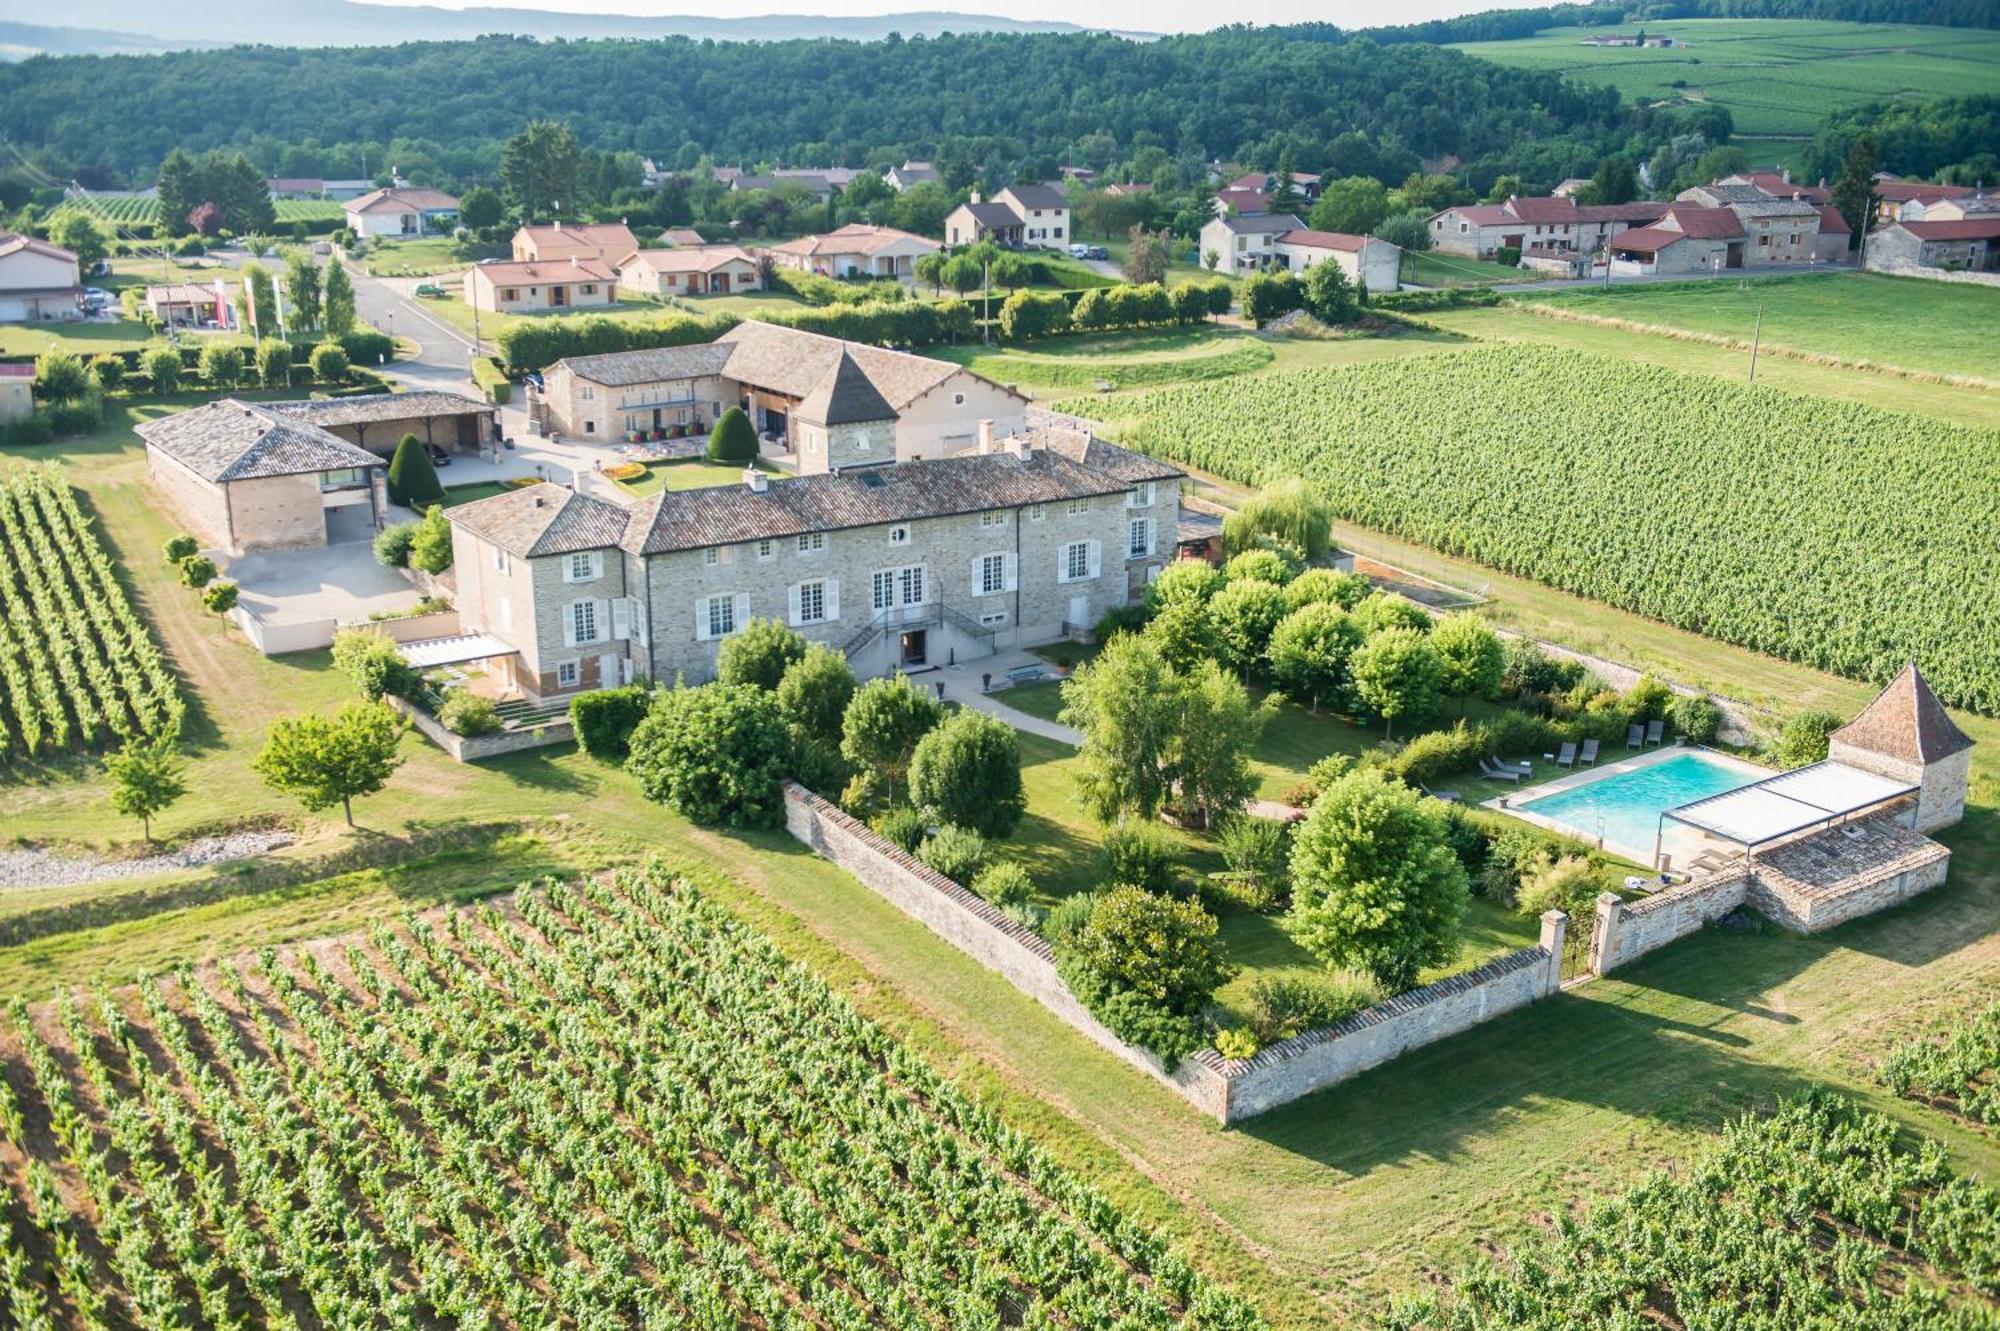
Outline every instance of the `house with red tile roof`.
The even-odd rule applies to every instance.
[[[412,237],[449,230],[459,212],[459,199],[441,191],[410,187],[389,187],[375,190],[344,202],[342,206],[347,215],[348,225],[357,235],[372,237]]]
[[[1877,216],[1881,221],[1904,220],[1927,220],[1928,207],[1939,202],[1966,197],[1979,192],[1972,187],[1907,180],[1885,174],[1878,174],[1874,183],[1874,191],[1878,198]]]
[[[938,242],[891,227],[852,222],[829,233],[805,236],[766,247],[763,253],[776,265],[833,277],[910,275],[918,259],[941,248]]]
[[[2000,273],[2000,213],[1983,213],[1956,220],[1924,221],[1894,221],[1871,230],[1866,240],[1865,265],[1873,271]]]
[[[762,266],[749,252],[736,245],[724,244],[638,250],[617,265],[617,286],[624,291],[652,297],[691,296],[762,290]]]
[[[522,226],[512,237],[512,256],[515,261],[560,261],[578,257],[594,260],[603,265],[615,266],[640,248],[636,236],[625,223],[585,224],[556,222],[552,224]]]
[[[1611,205],[1581,205],[1569,196],[1510,196],[1504,203],[1488,205],[1462,205],[1440,211],[1429,219],[1432,247],[1441,253],[1489,259],[1501,249],[1596,252],[1607,240],[1628,229],[1655,223],[1668,207],[1665,203],[1643,201]]]
[[[476,264],[466,271],[464,282],[465,300],[476,309],[499,313],[528,314],[603,307],[615,303],[618,274],[614,266],[594,258],[578,255],[566,259],[518,261],[492,260]]]
[[[1321,262],[1332,261],[1342,268],[1349,279],[1373,292],[1394,291],[1399,287],[1401,251],[1398,246],[1375,237],[1302,228],[1296,228],[1275,236],[1274,249],[1283,266],[1292,272],[1302,272]]]

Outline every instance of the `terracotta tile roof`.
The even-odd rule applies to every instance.
[[[134,430],[145,442],[211,482],[223,482],[386,465],[382,459],[308,422],[296,419],[273,409],[273,404],[252,404],[224,397],[195,408],[138,424]]]
[[[1899,181],[1877,180],[1873,191],[1885,201],[1896,203],[1915,201],[1927,203],[1945,199],[1961,197],[1975,193],[1974,187],[1936,184],[1918,181]]]
[[[762,494],[739,485],[657,493],[635,507],[622,546],[631,553],[654,554],[978,512],[994,509],[1122,494],[1128,486],[1121,480],[1044,448],[1021,460],[1007,453],[969,454],[922,461],[908,461],[856,471],[771,479]]]
[[[661,233],[658,239],[661,244],[667,246],[698,246],[706,243],[700,233],[692,228],[668,228]]]
[[[190,283],[172,283],[145,287],[144,297],[147,302],[159,304],[204,304],[213,305],[218,298],[214,285]],[[225,297],[232,298],[236,284],[225,284]]]
[[[631,266],[648,268],[656,272],[708,272],[730,263],[755,264],[755,259],[738,245],[706,246],[640,250],[625,256],[617,266],[621,269]]]
[[[75,253],[46,241],[17,233],[0,233],[0,259],[16,253],[31,253],[75,263],[78,259]]]
[[[725,370],[730,378],[794,398],[804,398],[834,373],[843,356],[851,357],[887,403],[898,411],[962,371],[960,366],[941,360],[854,343],[814,333],[750,320],[722,335],[717,344],[733,347]]]
[[[1270,197],[1267,192],[1252,190],[1224,189],[1217,192],[1216,199],[1219,204],[1240,214],[1260,214],[1269,211]]]
[[[614,387],[653,382],[697,378],[719,374],[730,359],[732,348],[717,342],[692,345],[606,353],[567,358],[556,363],[577,376],[595,384]]]
[[[1455,215],[1476,226],[1497,226],[1515,224],[1520,220],[1502,205],[1462,205],[1442,210],[1433,217]]]
[[[1523,196],[1511,196],[1502,207],[1522,222],[1541,225],[1571,223],[1577,220],[1578,205],[1569,197]]]
[[[448,521],[517,556],[530,558],[617,547],[627,528],[631,511],[619,505],[582,495],[554,483],[544,482],[446,509]]]
[[[1851,234],[1851,228],[1838,209],[1830,205],[1818,206],[1819,220],[1819,230],[1821,234]]]
[[[1668,210],[1661,222],[1662,229],[1677,229],[1686,236],[1699,239],[1721,239],[1742,238],[1745,234],[1735,210],[1722,206],[1710,207],[1681,203],[1677,203]],[[1617,243],[1623,244],[1630,240],[1631,232],[1617,237]]]
[[[1288,231],[1278,235],[1278,243],[1296,246],[1358,253],[1367,245],[1369,238],[1365,236],[1301,228]]]
[[[582,224],[569,223],[523,226],[515,233],[514,242],[517,246],[525,239],[539,246],[554,245],[600,248],[613,255],[628,254],[640,248],[636,236],[624,223]]]
[[[342,205],[345,210],[352,213],[372,212],[382,207],[401,207],[422,211],[445,211],[459,209],[459,199],[441,191],[418,188],[381,188],[356,198],[347,200]]]
[[[843,348],[831,372],[799,402],[794,414],[803,420],[830,426],[834,425],[897,420],[899,414],[884,398],[850,354]]]
[[[1974,742],[1955,724],[1929,687],[1915,663],[1911,661],[1854,720],[1832,733],[1831,739],[1874,753],[1917,765],[1930,764],[1970,748]]]
[[[1687,233],[1662,227],[1645,227],[1627,230],[1612,239],[1610,243],[1613,249],[1656,254],[1674,244],[1690,238]]]
[[[1626,222],[1637,224],[1651,224],[1664,215],[1670,205],[1659,201],[1636,201],[1632,203],[1604,205],[1579,205],[1576,210],[1576,220],[1583,223]]]
[[[828,233],[804,236],[766,247],[771,252],[811,257],[823,254],[871,254],[895,244],[913,241],[934,250],[942,247],[939,242],[891,227],[857,223],[850,223]]]
[[[1901,222],[1897,224],[1923,241],[1938,241],[2000,238],[2000,216],[1981,216],[1955,220]]]
[[[497,285],[522,285],[581,280],[616,281],[616,272],[608,263],[589,257],[519,261],[505,260],[488,260],[476,264],[474,269]]]
[[[1685,201],[1708,201],[1706,206],[1724,206],[1737,203],[1769,202],[1771,196],[1754,184],[1743,183],[1699,185],[1683,192],[1678,198]],[[1688,200],[1690,195],[1701,196],[1696,200]]]
[[[1818,205],[1830,201],[1831,190],[1822,185],[1812,185],[1787,180],[1782,174],[1774,172],[1751,172],[1725,178],[1715,183],[1745,183],[1755,186],[1775,198],[1803,198]]]

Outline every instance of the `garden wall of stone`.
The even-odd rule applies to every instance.
[[[417,730],[459,762],[471,762],[517,752],[569,742],[573,739],[573,725],[566,716],[554,719],[531,729],[507,730],[480,736],[461,736],[450,731],[434,716],[401,698],[386,696],[384,701],[408,718]]]
[[[1444,1039],[1556,991],[1567,918],[1559,911],[1543,916],[1541,943],[1491,961],[1482,967],[1396,997],[1334,1025],[1270,1046],[1249,1060],[1225,1060],[1213,1049],[1198,1051],[1170,1073],[1153,1054],[1123,1042],[1085,1009],[1062,981],[1049,943],[963,886],[928,868],[837,807],[793,782],[785,790],[785,820],[789,833],[975,960],[990,968],[1095,1043],[1174,1090],[1200,1110],[1227,1126],[1335,1084],[1420,1046]]]
[[[1623,902],[1612,892],[1599,896],[1590,953],[1590,971],[1599,976],[1700,929],[1745,904],[1752,877],[1747,866],[1738,866],[1674,887],[1636,902]]]

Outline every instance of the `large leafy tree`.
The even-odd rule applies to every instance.
[[[1442,659],[1425,635],[1409,628],[1385,628],[1368,637],[1348,660],[1355,695],[1362,704],[1385,721],[1385,735],[1392,733],[1395,720],[1421,717],[1433,711],[1442,687],[1444,669]]]
[[[768,690],[776,690],[789,668],[805,657],[809,643],[803,636],[775,618],[751,619],[741,630],[724,641],[717,653],[717,680],[725,685],[746,684]]]
[[[320,326],[322,301],[320,271],[310,252],[302,248],[294,248],[285,257],[284,282],[289,330],[295,334],[316,329]]]
[[[943,710],[930,691],[917,685],[901,674],[871,680],[857,690],[843,718],[841,752],[850,763],[880,771],[893,787],[901,786],[919,741],[942,719]]]
[[[326,270],[323,289],[321,318],[327,337],[337,341],[354,331],[357,319],[354,288],[344,266],[338,259],[330,260]]]
[[[1268,650],[1271,672],[1277,683],[1296,698],[1307,699],[1314,714],[1325,700],[1340,697],[1348,685],[1348,661],[1364,635],[1335,601],[1327,600],[1307,603],[1285,617],[1272,634]]]
[[[1005,837],[1013,831],[1025,809],[1018,740],[1012,727],[979,711],[962,710],[930,730],[917,744],[909,767],[910,802],[933,822],[965,826],[991,838]]]
[[[534,120],[505,143],[500,155],[500,177],[509,198],[527,222],[552,219],[567,207],[573,216],[582,210],[578,195],[581,148],[575,133],[566,122]]]
[[[1143,635],[1123,634],[1113,637],[1092,661],[1079,666],[1062,686],[1061,722],[1079,729],[1085,737],[1079,750],[1081,794],[1095,815],[1107,823],[1121,816],[1152,818],[1166,802],[1170,783],[1168,764],[1177,735],[1179,679],[1158,645]]]
[[[644,794],[697,823],[749,827],[774,825],[782,819],[783,784],[791,772],[794,748],[784,715],[773,692],[750,685],[712,684],[664,691],[631,736],[627,764]]]
[[[1831,190],[1832,202],[1850,228],[1850,243],[1857,245],[1880,198],[1874,191],[1874,177],[1878,168],[1878,147],[1874,134],[1864,133],[1855,139],[1848,151],[1842,169]]]
[[[151,842],[150,819],[168,808],[186,793],[186,766],[179,758],[170,739],[163,738],[151,741],[132,740],[123,749],[105,759],[105,768],[111,782],[110,801],[114,810],[122,815],[141,818],[144,838]]]
[[[1244,685],[1214,662],[1205,662],[1182,680],[1178,691],[1179,719],[1168,770],[1175,808],[1181,817],[1207,828],[1219,817],[1239,810],[1255,790],[1256,782],[1250,767],[1250,753],[1279,705],[1274,698],[1254,706]]]
[[[1232,581],[1209,601],[1208,607],[1221,647],[1221,660],[1247,677],[1262,673],[1266,663],[1266,652],[1271,635],[1288,610],[1282,589],[1274,583],[1259,579]]]
[[[397,751],[404,724],[399,715],[379,701],[348,704],[330,717],[311,714],[279,719],[270,728],[265,746],[251,764],[271,788],[294,797],[311,813],[340,805],[349,826],[353,827],[352,799],[379,791],[403,760]]]
[[[161,163],[156,181],[161,219],[173,235],[185,235],[194,229],[188,217],[203,201],[201,182],[196,160],[184,149],[176,145]]]
[[[1491,698],[1498,690],[1505,667],[1505,650],[1497,634],[1479,615],[1467,611],[1447,615],[1438,621],[1430,636],[1430,643],[1440,656],[1443,668],[1440,685],[1445,694],[1465,700]]]
[[[107,247],[104,235],[93,218],[79,209],[62,213],[51,231],[51,239],[57,245],[75,253],[82,271],[88,274],[107,256]]]
[[[1367,235],[1388,215],[1387,189],[1380,180],[1367,176],[1348,176],[1327,183],[1309,212],[1308,221],[1311,228],[1339,233]]]
[[[1315,317],[1326,323],[1338,325],[1353,322],[1360,312],[1355,286],[1339,263],[1330,258],[1311,266],[1302,280],[1303,294],[1306,307]]]
[[[1338,779],[1324,791],[1295,832],[1290,862],[1292,900],[1287,929],[1300,944],[1329,965],[1353,965],[1367,970],[1394,993],[1413,987],[1424,969],[1451,961],[1458,953],[1460,923],[1469,893],[1465,870],[1449,844],[1447,828],[1435,802],[1372,769],[1358,769]]]

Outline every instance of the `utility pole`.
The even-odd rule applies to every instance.
[[[983,298],[983,314],[982,323],[985,345],[991,346],[990,277],[990,259],[982,264]]]
[[[1749,383],[1754,385],[1757,359],[1761,341],[1761,327],[1765,306],[1760,302],[1753,338],[1753,345],[1750,358],[1749,371]]]

